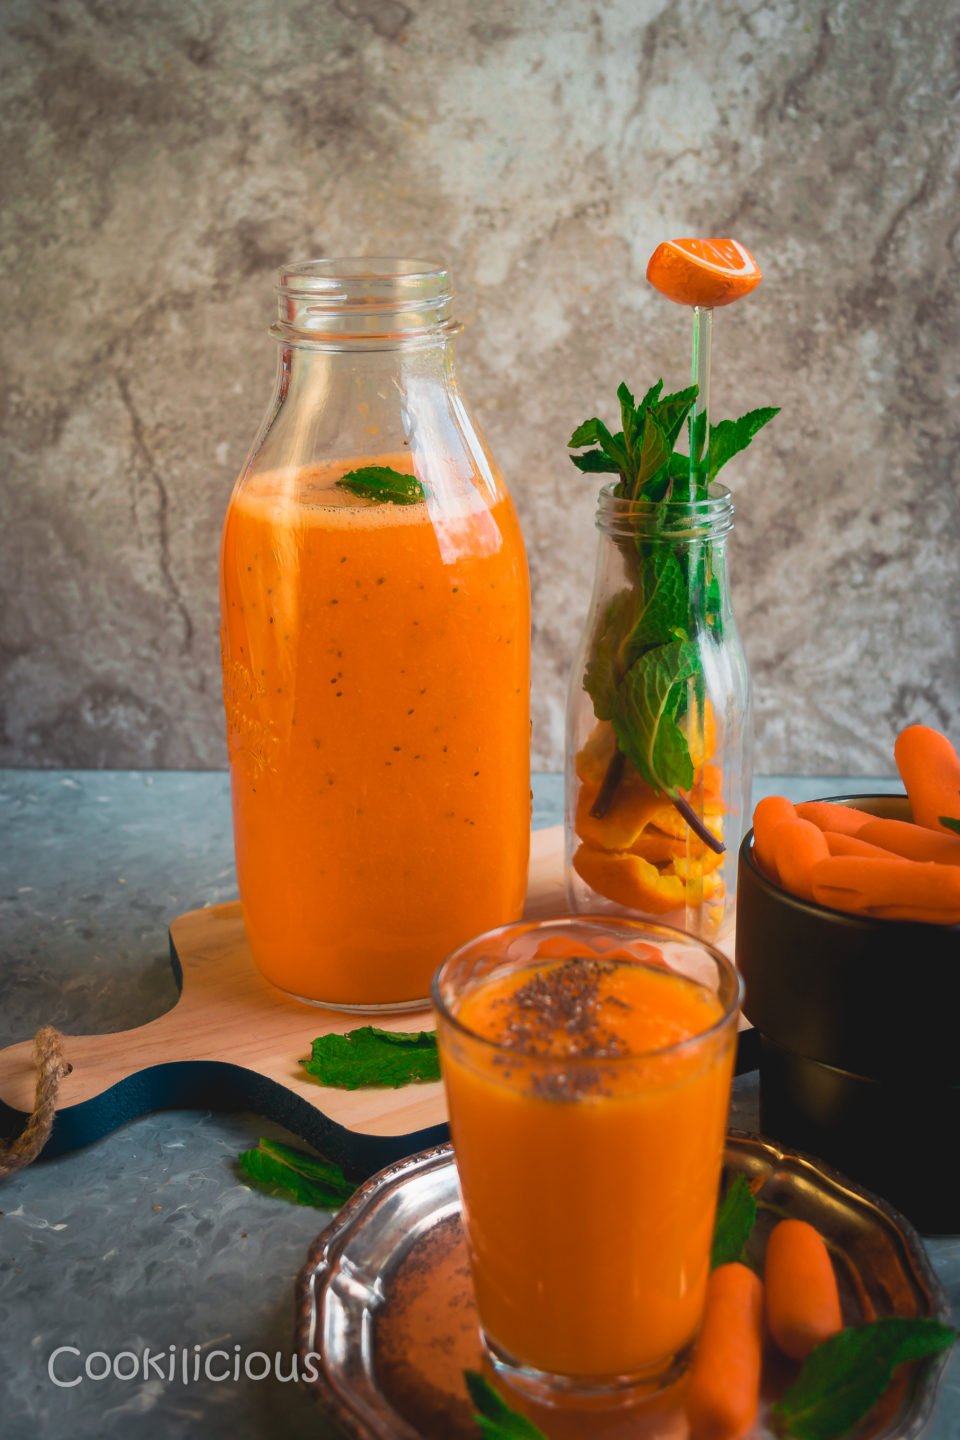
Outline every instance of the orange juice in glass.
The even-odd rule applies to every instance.
[[[467,943],[444,963],[433,982],[441,1058],[481,1331],[489,1357],[506,1379],[544,1398],[647,1392],[675,1378],[686,1365],[703,1310],[733,1068],[740,985],[734,968],[718,950],[668,927],[587,917],[505,927]]]
[[[459,394],[450,355],[449,291],[445,272],[409,262],[310,262],[281,273],[280,372],[275,404],[228,506],[221,548],[221,640],[239,891],[251,951],[271,982],[299,997],[340,1008],[389,1009],[425,1003],[431,975],[442,957],[472,934],[521,914],[529,840],[529,592],[525,555],[515,510]],[[381,477],[413,479],[413,491],[393,500]],[[357,490],[356,475],[374,478]]]

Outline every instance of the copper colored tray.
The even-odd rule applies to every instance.
[[[482,1368],[473,1295],[461,1226],[456,1172],[449,1144],[422,1152],[387,1168],[363,1185],[314,1243],[298,1280],[296,1340],[301,1360],[310,1352],[322,1356],[312,1389],[348,1435],[371,1440],[477,1440],[463,1381],[464,1368]],[[761,1209],[751,1248],[761,1256],[768,1231],[782,1212],[814,1223],[831,1246],[847,1324],[889,1315],[948,1317],[947,1303],[914,1229],[891,1207],[815,1160],[740,1131],[729,1132],[725,1161],[726,1175],[742,1170],[771,1210]],[[554,1440],[628,1440],[687,1440],[680,1386],[649,1403],[608,1414],[557,1414],[514,1400]],[[945,1357],[904,1368],[896,1384],[857,1433],[857,1440],[910,1440],[920,1434],[931,1411]],[[783,1360],[780,1372],[770,1365],[771,1395],[765,1398],[755,1437],[772,1436],[763,1419],[767,1402],[791,1380],[795,1369]]]

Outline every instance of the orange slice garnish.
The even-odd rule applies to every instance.
[[[654,252],[647,267],[646,279],[661,293],[674,302],[689,306],[718,307],[732,303],[749,293],[761,280],[762,274],[753,256],[738,242],[732,239],[701,239],[683,238],[661,243]]]

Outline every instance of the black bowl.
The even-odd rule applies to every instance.
[[[889,1199],[927,1233],[960,1233],[960,1190],[954,1177],[960,1124],[960,927],[862,918],[801,900],[766,878],[753,859],[751,830],[744,839],[739,855],[736,959],[745,983],[744,1013],[760,1035],[760,1121],[764,1133],[791,1146],[813,1152]],[[889,818],[911,818],[906,796],[835,796],[832,803],[846,803]]]

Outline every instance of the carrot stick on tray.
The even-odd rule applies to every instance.
[[[921,825],[946,834],[949,828],[941,825],[941,817],[960,819],[960,757],[947,737],[928,726],[914,725],[903,730],[895,743],[894,757],[909,797],[914,820]]]
[[[763,1337],[763,1285],[757,1275],[741,1262],[719,1265],[710,1273],[704,1319],[691,1370],[686,1406],[692,1440],[737,1440],[752,1427],[758,1411]]]
[[[787,1219],[774,1226],[768,1241],[765,1264],[765,1293],[767,1324],[774,1341],[783,1353],[795,1360],[804,1360],[814,1348],[842,1328],[842,1316],[837,1282],[828,1250],[818,1231],[804,1220]]]

